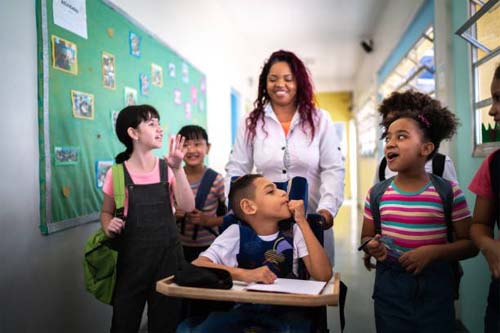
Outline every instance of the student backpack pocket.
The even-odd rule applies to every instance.
[[[208,288],[215,289],[231,289],[233,285],[232,278],[229,272],[223,269],[196,266],[189,263],[186,263],[176,272],[174,280],[178,285],[188,287]]]

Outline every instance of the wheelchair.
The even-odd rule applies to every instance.
[[[209,301],[201,301],[211,309],[201,313],[198,306],[198,310],[193,313],[186,311],[184,316],[186,319],[181,323],[184,329],[188,328],[193,328],[205,320],[206,317],[213,311],[229,311],[235,304],[231,302]],[[306,178],[297,176],[286,182],[274,182],[277,188],[288,192],[289,200],[303,200],[305,211],[307,211],[308,193],[308,184]],[[318,306],[320,307],[303,308],[307,312],[306,316],[312,321],[311,333],[328,333],[327,316],[327,306]],[[323,218],[320,214],[307,214],[307,220],[314,234],[322,246],[323,240],[324,230],[323,226],[325,222]],[[341,326],[342,331],[345,325],[344,314],[343,313],[347,290],[347,287],[341,280],[340,285],[339,306]],[[231,225],[243,223],[235,216],[231,212],[231,207],[228,208],[229,213],[224,216],[223,223],[219,228],[220,234]],[[299,260],[298,274],[300,279],[306,280],[310,278],[303,261]],[[290,228],[291,220],[280,221],[280,228]],[[238,178],[233,176],[232,181]]]

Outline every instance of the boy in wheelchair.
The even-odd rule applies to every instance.
[[[235,215],[242,223],[230,225],[214,242],[209,248],[193,261],[194,265],[226,269],[234,279],[246,282],[273,283],[276,278],[295,278],[299,277],[298,260],[302,260],[309,275],[315,280],[328,281],[332,275],[332,269],[327,255],[311,229],[305,215],[303,200],[289,200],[287,193],[276,188],[275,184],[260,175],[251,175],[241,177],[232,183],[229,195],[229,203]],[[312,324],[304,308],[258,304],[238,304],[228,312],[213,312],[201,323],[185,321],[178,327],[177,332],[309,332]],[[286,223],[285,228],[278,222],[292,218],[296,223]]]

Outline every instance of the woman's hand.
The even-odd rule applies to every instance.
[[[185,137],[178,135],[175,138],[173,137],[170,138],[169,153],[166,157],[167,162],[169,166],[173,169],[180,169],[186,150],[184,147]]]
[[[322,209],[318,211],[318,215],[319,214],[324,218],[325,222],[323,226],[323,229],[326,230],[331,228],[332,226],[333,228],[334,220],[334,219],[332,215],[329,211],[325,209]]]

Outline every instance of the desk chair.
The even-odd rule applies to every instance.
[[[308,184],[306,178],[297,176],[286,182],[275,182],[277,188],[286,191],[290,185],[289,198],[292,200],[304,200],[304,210],[307,211],[308,195]],[[327,306],[321,306],[319,307],[307,308],[313,326],[311,332],[329,333],[327,323]],[[324,237],[324,233],[323,226],[325,222],[323,217],[319,214],[307,214],[307,219],[312,230],[319,242],[323,245]],[[341,326],[342,331],[345,325],[344,314],[344,307],[347,290],[347,288],[341,280],[340,285],[339,306]],[[220,234],[228,227],[233,224],[238,224],[242,222],[232,214],[230,206],[228,209],[229,213],[224,216],[223,224],[219,228]],[[304,279],[309,279],[309,275],[302,260],[300,260],[298,270],[299,278]],[[204,320],[199,318],[189,318],[188,320],[194,326]],[[280,221],[280,227],[286,228],[290,223],[294,223],[293,220]],[[220,308],[220,302],[215,302]],[[233,181],[239,177],[232,177]]]

